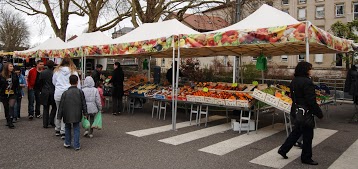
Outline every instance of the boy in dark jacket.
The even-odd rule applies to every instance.
[[[64,147],[68,149],[71,145],[71,128],[73,125],[74,133],[74,146],[75,150],[80,150],[80,145],[79,141],[80,137],[80,128],[79,124],[82,118],[82,115],[87,117],[87,108],[86,101],[84,95],[84,94],[81,90],[77,88],[78,81],[78,77],[75,75],[70,75],[69,79],[71,86],[72,87],[69,87],[67,91],[66,91],[62,94],[58,113],[57,119],[63,119],[63,120],[65,124],[65,140]]]

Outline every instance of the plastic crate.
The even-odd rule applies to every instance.
[[[240,107],[246,107],[244,108],[251,107],[252,106],[252,102],[250,102],[247,100],[237,100],[236,103],[237,106]]]
[[[219,105],[225,105],[225,99],[223,99],[215,98],[215,103]]]
[[[280,100],[278,104],[278,108],[286,112],[290,112],[291,110],[291,104],[282,100]]]
[[[195,102],[195,96],[193,95],[187,95],[186,98],[187,101],[191,102]]]
[[[237,106],[237,100],[231,99],[225,99],[225,105],[228,106]]]
[[[195,102],[197,102],[204,103],[205,101],[204,97],[205,98],[204,96],[195,96]]]
[[[280,99],[272,95],[268,94],[267,94],[265,98],[264,102],[272,106],[277,107],[278,103]]]
[[[214,104],[216,104],[215,98],[211,97],[204,97],[204,99],[205,103]]]
[[[257,89],[255,89],[252,95],[253,97],[259,100],[264,101],[266,97],[267,93],[265,93]]]

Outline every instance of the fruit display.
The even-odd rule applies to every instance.
[[[197,86],[195,87],[199,88],[203,88],[205,87],[209,89],[210,90],[221,90],[238,91],[245,91],[249,89],[247,84],[238,84],[234,85],[231,83],[224,83],[206,82],[199,82],[194,84]],[[251,87],[250,91],[251,89],[254,87]],[[249,85],[251,86],[253,85]]]

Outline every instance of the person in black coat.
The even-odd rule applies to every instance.
[[[347,75],[345,83],[344,92],[348,92],[349,94],[349,95],[353,96],[354,103],[357,105],[358,103],[358,74],[357,67],[354,65],[353,64],[351,68],[347,73]]]
[[[173,76],[173,66],[169,69],[168,70],[166,74],[166,78],[171,85],[173,80],[173,78],[172,80]],[[175,67],[174,69],[175,75],[174,77],[178,76],[176,75],[176,71],[178,64],[177,66],[177,61],[175,61]],[[180,70],[179,68],[179,77],[182,77],[183,75],[181,71]],[[174,81],[176,82],[176,77]]]
[[[318,163],[312,160],[312,147],[313,133],[314,123],[312,126],[308,126],[297,121],[295,121],[295,117],[296,113],[295,108],[296,108],[295,103],[304,107],[308,108],[308,113],[316,116],[321,119],[323,116],[322,112],[319,106],[316,101],[315,86],[310,78],[312,69],[312,64],[305,62],[299,62],[295,70],[294,78],[290,84],[291,94],[293,101],[291,109],[291,116],[294,121],[294,126],[293,130],[283,145],[279,148],[278,153],[285,159],[289,158],[286,155],[297,141],[302,134],[303,140],[301,158],[301,162],[307,164],[314,165],[318,165]]]
[[[92,73],[92,77],[96,85],[97,83],[98,85],[99,80],[100,81],[102,73],[103,66],[101,64],[97,64],[96,67],[96,68]]]
[[[52,82],[53,73],[54,67],[54,63],[52,60],[48,60],[46,65],[48,68],[42,72],[40,73],[40,77],[41,93],[40,95],[41,103],[43,106],[43,127],[48,129],[48,125],[55,127],[54,118],[55,120],[56,110],[57,112],[56,104],[54,98],[55,87]],[[49,115],[49,111],[51,105],[51,112]]]
[[[113,71],[111,80],[108,82],[111,83],[113,87],[112,90],[112,100],[113,106],[112,104],[113,109],[112,114],[115,115],[119,114],[122,109],[122,99],[124,92],[123,86],[124,78],[124,74],[119,62],[115,62],[114,67],[114,71]]]
[[[7,126],[11,129],[15,127],[13,124],[14,110],[14,106],[16,102],[16,94],[18,93],[19,85],[19,81],[18,77],[14,72],[14,67],[12,63],[8,63],[4,65],[3,70],[0,76],[0,97],[4,107],[5,117],[7,121]]]

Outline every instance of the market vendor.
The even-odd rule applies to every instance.
[[[172,73],[173,75],[173,65],[167,72],[166,77],[169,83],[172,84],[173,78],[172,80],[173,76]],[[182,77],[183,75],[180,69],[179,70],[179,77]],[[175,70],[177,69],[177,65],[178,65],[176,60],[175,63]],[[176,75],[176,71],[175,72],[175,77]],[[175,80],[176,82],[176,77]]]
[[[92,73],[92,77],[95,83],[95,84],[99,84],[98,83],[103,75],[102,74],[103,65],[99,64],[98,65],[97,63],[96,68]]]

